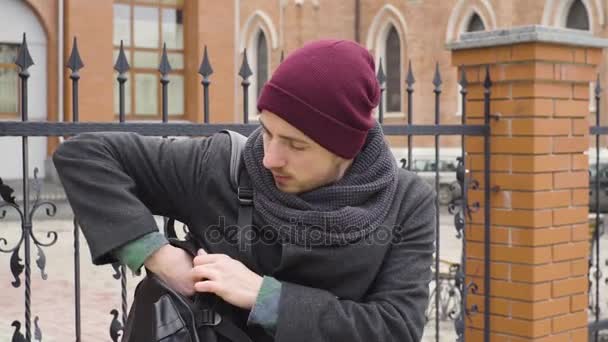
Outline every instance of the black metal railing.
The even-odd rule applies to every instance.
[[[601,213],[608,211],[601,206],[602,202],[600,199],[602,191],[607,195],[606,181],[602,182],[602,174],[606,171],[600,158],[600,137],[608,135],[608,127],[602,126],[600,122],[601,114],[601,109],[600,102],[602,89],[599,74],[594,89],[594,100],[596,109],[595,122],[595,126],[591,126],[591,134],[595,136],[595,177],[591,177],[590,181],[591,185],[590,194],[592,200],[590,208],[595,214],[594,223],[590,225],[592,227],[590,241],[589,270],[589,312],[594,316],[589,326],[589,341],[608,341],[608,323],[608,319],[600,319],[601,310],[600,305],[600,290],[602,278],[600,254],[601,248],[601,237],[605,231],[603,220],[600,220]],[[608,267],[608,257],[604,262],[604,266]],[[605,280],[605,285],[608,285],[608,276]]]
[[[10,269],[15,280],[12,285],[17,288],[21,286],[20,277],[25,269],[25,299],[24,336],[21,330],[21,321],[16,320],[11,323],[15,329],[14,341],[32,341],[31,330],[31,247],[37,248],[39,257],[36,263],[45,279],[45,256],[43,247],[51,247],[57,240],[57,232],[49,232],[47,236],[48,242],[41,242],[34,233],[33,214],[39,207],[46,207],[47,215],[54,216],[57,208],[52,202],[40,202],[40,181],[34,168],[34,180],[29,180],[28,137],[67,137],[86,132],[111,131],[129,131],[151,136],[208,136],[224,129],[230,129],[246,135],[250,134],[258,125],[249,124],[249,79],[253,74],[248,64],[246,50],[239,73],[243,94],[243,124],[210,124],[209,94],[213,70],[210,63],[206,47],[199,71],[202,76],[204,123],[170,123],[168,119],[168,93],[170,65],[164,47],[159,68],[162,99],[162,122],[130,123],[125,121],[125,84],[128,80],[126,74],[130,67],[125,56],[122,44],[114,67],[118,74],[119,96],[118,123],[103,123],[79,122],[79,70],[84,67],[74,38],[71,54],[66,66],[70,71],[72,86],[72,122],[29,122],[28,117],[28,68],[34,64],[28,51],[25,33],[16,63],[19,67],[21,116],[21,121],[0,121],[0,137],[21,137],[23,158],[23,201],[20,205],[12,196],[13,189],[0,185],[1,195],[5,203],[0,202],[1,219],[7,214],[3,207],[11,207],[21,215],[21,237],[13,248],[6,249],[0,248],[0,252],[11,253]],[[487,68],[484,83],[484,125],[470,125],[465,121],[468,83],[463,69],[459,82],[462,101],[462,124],[447,125],[441,124],[440,107],[443,81],[437,64],[432,84],[434,95],[434,125],[413,125],[413,97],[415,80],[410,62],[406,77],[407,89],[407,124],[384,124],[384,105],[381,100],[378,112],[378,118],[387,136],[407,136],[407,157],[403,161],[403,167],[412,171],[413,136],[434,136],[435,187],[438,192],[440,185],[439,164],[441,157],[440,136],[461,136],[461,153],[456,171],[460,195],[453,199],[449,205],[449,213],[453,215],[456,236],[462,240],[461,261],[450,264],[450,271],[446,274],[440,271],[442,263],[440,249],[440,205],[438,196],[435,202],[437,209],[436,242],[433,287],[431,294],[433,309],[427,311],[430,320],[434,314],[434,332],[436,341],[442,340],[440,323],[453,324],[455,339],[464,342],[464,325],[468,316],[479,314],[477,305],[467,306],[467,293],[476,293],[478,286],[473,282],[465,283],[466,265],[465,225],[472,212],[489,207],[490,189],[486,185],[483,203],[468,204],[467,192],[469,188],[478,189],[480,181],[471,178],[465,167],[465,136],[479,136],[484,138],[484,184],[490,185],[490,132],[489,125],[492,82]],[[75,341],[82,341],[81,313],[80,234],[77,218],[73,218],[75,322]],[[118,310],[112,309],[113,318],[110,324],[110,338],[117,342],[126,320],[128,310],[127,289],[127,273],[124,265],[113,264],[114,277],[121,282],[121,297],[120,320]],[[485,299],[484,322],[484,340],[489,342],[490,324],[490,260],[486,257],[483,295]],[[486,256],[490,254],[490,210],[485,210],[485,244]],[[384,93],[386,79],[380,63],[377,77]],[[41,341],[41,327],[45,324],[36,318],[36,339]],[[32,182],[37,189],[36,198],[31,202],[29,188]],[[165,232],[173,229],[171,220],[165,219]],[[444,300],[446,296],[455,305],[446,309]],[[19,257],[20,248],[24,248],[24,263]],[[0,237],[0,245],[8,246],[8,241]]]

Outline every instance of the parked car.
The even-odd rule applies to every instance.
[[[460,186],[457,181],[456,174],[458,163],[457,158],[460,157],[461,150],[453,148],[440,148],[439,171],[439,189],[437,189],[437,193],[440,205],[448,205],[452,199],[460,195]],[[417,173],[423,179],[429,183],[435,189],[435,182],[436,166],[434,149],[430,148],[414,148],[412,151],[412,171]],[[393,149],[393,152],[399,164],[406,169],[407,166],[407,149]]]
[[[598,168],[595,162],[591,162],[589,166],[589,211],[594,213],[598,208],[600,213],[608,213],[608,162],[600,162],[599,173],[599,209],[596,203],[596,177],[598,173]]]
[[[596,227],[596,214],[594,213],[589,213],[588,217],[589,229],[589,239],[591,243],[591,250],[593,250],[593,245]],[[604,218],[605,220],[604,214],[600,214],[599,219],[599,225],[597,226],[600,237],[604,235],[606,230],[605,225]]]

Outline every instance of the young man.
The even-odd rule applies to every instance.
[[[236,226],[238,203],[229,175],[231,143],[228,134],[219,133],[205,139],[168,140],[125,133],[82,134],[63,143],[54,155],[54,161],[71,204],[89,244],[94,264],[103,264],[119,260],[135,271],[143,265],[185,296],[200,292],[214,293],[233,306],[242,317],[243,328],[254,341],[419,341],[422,335],[431,273],[435,220],[434,192],[417,176],[399,168],[372,113],[381,96],[372,56],[355,42],[341,40],[323,40],[310,43],[291,54],[278,68],[265,86],[258,102],[261,126],[248,139],[243,151],[243,164],[251,180],[253,191],[253,234],[271,239],[253,238],[251,258],[224,236],[226,226]],[[202,248],[194,259],[181,249],[171,246],[158,230],[152,215],[170,216],[186,224]]]

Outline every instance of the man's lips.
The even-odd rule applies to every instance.
[[[282,175],[274,174],[273,172],[273,176],[276,180],[283,181],[287,180],[292,177]]]

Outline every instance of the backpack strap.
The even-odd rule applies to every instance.
[[[250,337],[230,320],[225,319],[220,321],[218,325],[214,326],[214,330],[219,334],[223,336],[232,342],[253,342]]]
[[[252,255],[251,246],[249,239],[252,238],[251,233],[252,235],[253,211],[253,190],[249,176],[245,168],[242,168],[239,173],[238,188],[237,192],[239,204],[238,217],[238,225],[241,229],[241,234],[239,234],[239,250],[246,253],[247,257],[252,261],[254,260]]]
[[[241,164],[242,157],[242,151],[244,148],[247,138],[243,135],[237,132],[229,130],[223,130],[220,132],[226,133],[229,135],[231,143],[230,171],[230,179],[232,184],[235,189],[237,189],[239,182],[239,172]]]
[[[250,178],[245,168],[241,167],[242,159],[242,154],[247,138],[236,132],[228,130],[221,130],[229,135],[231,140],[230,177],[233,187],[237,189],[237,196],[239,205],[238,214],[238,218],[237,225],[241,228],[238,237],[238,246],[240,251],[245,253],[248,260],[254,263],[250,241],[247,240],[250,238],[253,221],[253,190]]]

